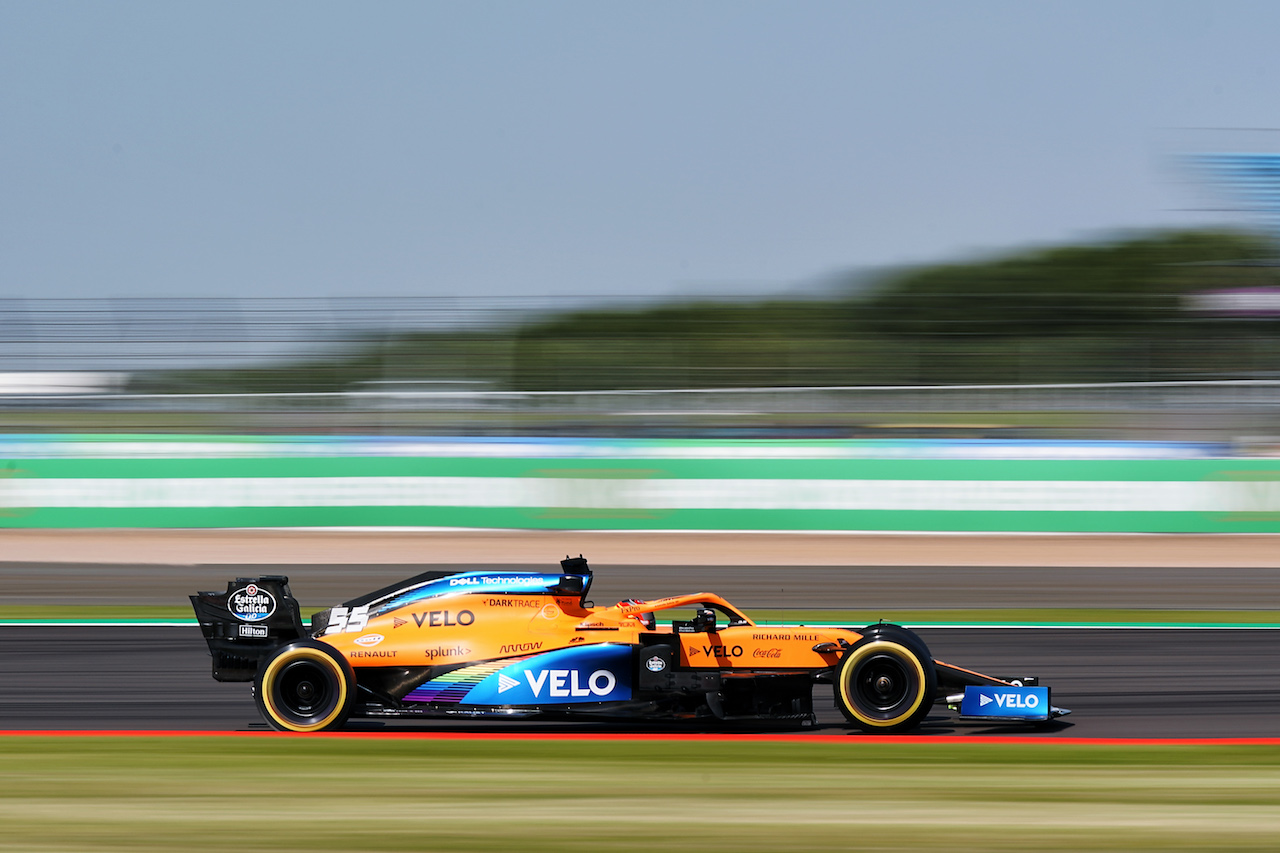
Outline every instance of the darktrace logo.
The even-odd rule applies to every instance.
[[[522,608],[529,609],[538,609],[542,607],[542,602],[535,599],[513,596],[505,596],[501,597],[492,597],[486,600],[489,607],[495,607]]]
[[[276,600],[271,593],[251,583],[245,587],[235,591],[228,598],[228,609],[231,614],[238,619],[245,622],[257,622],[265,620],[273,614],[276,608]]]

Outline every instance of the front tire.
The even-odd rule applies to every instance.
[[[353,671],[346,659],[330,646],[313,640],[301,640],[281,646],[260,668],[255,680],[255,701],[265,720],[274,728],[281,731],[316,732],[341,728],[350,713],[355,697],[355,680]]]
[[[929,713],[936,689],[936,674],[932,658],[898,636],[877,636],[872,634],[853,646],[837,666],[835,685],[836,704],[850,723],[868,732],[891,733],[915,729]]]

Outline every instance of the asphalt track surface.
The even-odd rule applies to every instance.
[[[1156,738],[1280,737],[1280,669],[1276,665],[1280,633],[1265,630],[1039,629],[923,629],[919,632],[939,659],[1003,676],[1038,675],[1053,689],[1053,703],[1073,709],[1073,715],[1041,729],[952,722],[945,714],[931,717],[921,729],[921,735],[1024,735],[1028,737]],[[207,652],[197,627],[129,626],[61,627],[0,625],[0,730],[189,730],[222,732],[264,729],[247,684],[222,684],[211,679]],[[501,732],[638,731],[647,727],[596,723],[580,724],[452,720],[352,724],[358,730]],[[803,731],[830,735],[849,731],[831,702],[829,688],[815,688],[818,725]],[[717,731],[706,726],[666,731]]]
[[[1040,730],[950,723],[942,716],[925,724],[924,733],[972,734],[1025,732],[1028,737],[1179,738],[1280,737],[1280,631],[1181,629],[920,629],[936,658],[1005,677],[1036,675],[1053,689],[1053,703],[1074,710],[1065,720]],[[1060,607],[1228,609],[1275,608],[1280,592],[1280,568],[1259,564],[1179,566],[1175,557],[1168,565],[1061,566],[995,565],[630,565],[598,563],[591,597],[600,603],[697,591],[717,591],[742,608],[848,608],[892,619],[897,608]],[[0,625],[0,730],[188,730],[233,731],[262,727],[247,685],[216,683],[209,674],[209,656],[195,624],[185,627],[56,627]],[[0,562],[0,604],[185,604],[186,595],[199,589],[221,589],[233,577],[286,573],[305,614],[425,570],[548,570],[547,563],[465,561],[416,565],[349,562],[325,564],[14,562]],[[417,730],[542,731],[547,724],[448,721],[413,724]],[[814,689],[820,733],[846,732],[825,687]]]

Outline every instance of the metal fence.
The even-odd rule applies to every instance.
[[[556,307],[556,299],[346,298],[0,299],[0,371],[98,370],[143,371],[186,366],[237,365],[314,352],[340,343],[368,337],[384,338],[403,333],[505,327]]]
[[[7,432],[235,432],[454,434],[711,435],[1116,437],[1215,440],[1269,446],[1280,431],[1280,379],[1040,384],[688,388],[610,391],[511,391],[465,376],[372,380],[327,393],[131,393],[137,377],[157,372],[231,365],[265,365],[411,332],[492,330],[496,347],[521,322],[566,308],[558,300],[425,299],[0,300],[0,430]]]
[[[587,392],[514,392],[475,390],[369,390],[343,393],[217,394],[44,393],[0,394],[0,430],[11,432],[141,432],[312,433],[454,435],[483,434],[655,435],[710,436],[1128,438],[1230,442],[1240,448],[1280,445],[1280,381],[1142,383],[1138,384],[770,388]]]

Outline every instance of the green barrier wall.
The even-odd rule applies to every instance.
[[[245,441],[213,456],[184,455],[180,443],[132,456],[138,449],[100,442],[92,455],[41,454],[27,446],[23,456],[0,457],[0,528],[413,526],[420,527],[676,530],[1119,532],[1280,532],[1280,460],[1223,458],[1074,460],[849,458],[829,443],[660,443],[636,454],[632,445],[594,445],[589,453],[520,455],[519,449],[486,447],[484,455],[327,456],[320,452],[270,456],[272,445]]]

